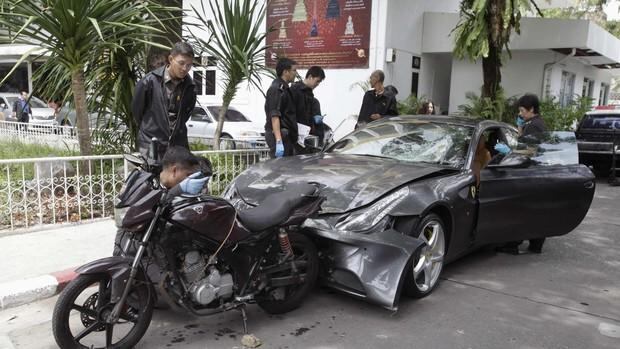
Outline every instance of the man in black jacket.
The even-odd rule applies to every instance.
[[[311,128],[311,134],[321,137],[323,133],[322,116],[320,112],[320,105],[314,96],[313,91],[325,78],[324,70],[318,66],[313,66],[309,68],[303,81],[298,81],[291,86],[292,95],[295,103],[297,122],[305,125]]]
[[[290,156],[295,155],[295,146],[298,136],[296,110],[289,84],[296,78],[296,62],[287,58],[279,58],[276,67],[276,73],[278,77],[274,79],[266,94],[266,99],[264,107],[266,115],[265,134],[266,141],[270,149],[270,155],[273,159],[275,157]]]
[[[146,156],[153,137],[158,138],[162,144],[159,150],[159,160],[163,156],[168,146],[175,145],[189,148],[186,124],[196,103],[196,96],[193,80],[188,74],[192,67],[194,54],[191,46],[183,42],[177,42],[168,57],[168,64],[150,72],[137,84],[132,102],[132,108],[133,116],[139,128],[137,140],[140,153]]]
[[[383,86],[385,76],[382,70],[375,70],[370,77],[370,84],[372,88],[364,94],[362,105],[358,117],[356,128],[359,128],[372,121],[377,120],[386,116],[394,116],[398,115],[396,99],[394,95],[390,93],[385,93],[384,84]]]

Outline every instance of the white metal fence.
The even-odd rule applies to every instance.
[[[74,127],[69,126],[45,125],[30,123],[27,124],[18,122],[0,121],[0,139],[32,144],[46,144],[52,146],[61,147],[70,149],[74,148],[77,149],[78,144],[77,133]]]
[[[67,157],[0,160],[0,233],[40,225],[80,221],[112,216],[114,200],[128,172],[128,165],[120,154],[107,156]],[[196,154],[209,158],[213,166],[214,174],[209,186],[211,193],[215,195],[220,194],[231,180],[249,166],[268,157],[268,149],[258,149],[196,152]]]

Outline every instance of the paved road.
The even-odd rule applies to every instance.
[[[263,348],[298,348],[329,349],[352,348],[577,348],[620,348],[620,254],[617,249],[620,244],[620,187],[612,188],[601,182],[598,186],[595,202],[583,224],[571,234],[548,240],[541,255],[529,254],[514,256],[481,251],[447,266],[441,284],[431,296],[421,300],[402,299],[399,311],[395,313],[322,289],[317,289],[301,308],[284,316],[269,316],[253,305],[248,310],[250,331],[263,341]],[[241,348],[242,323],[238,311],[206,318],[199,318],[168,312],[158,312],[139,348]],[[50,321],[55,297],[40,302],[0,312],[0,348],[55,348]]]

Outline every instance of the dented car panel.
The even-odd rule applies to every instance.
[[[520,144],[514,127],[500,122],[436,116],[403,116],[371,123],[365,128],[354,132],[319,154],[276,159],[254,165],[237,177],[224,195],[238,207],[258,205],[270,192],[286,190],[288,183],[301,182],[318,182],[326,199],[319,216],[305,221],[304,230],[317,241],[323,265],[321,278],[329,286],[389,309],[396,309],[404,281],[424,253],[428,253],[427,241],[418,235],[425,217],[440,217],[445,235],[445,252],[441,256],[442,263],[449,263],[483,245],[533,238],[563,235],[573,230],[586,215],[594,194],[594,176],[588,168],[577,163],[577,148],[574,133],[551,133],[536,143]],[[472,167],[478,144],[482,139],[489,141],[486,145],[494,160],[477,174]],[[505,142],[514,150],[512,155],[503,158],[494,153],[493,144],[484,134],[495,133],[493,142]],[[447,133],[429,137],[436,129]],[[360,151],[358,144],[370,144]]]

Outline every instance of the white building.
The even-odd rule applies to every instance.
[[[443,112],[456,113],[459,105],[466,102],[465,94],[471,91],[479,94],[482,83],[481,64],[453,59],[452,52],[454,40],[450,33],[458,21],[459,0],[373,0],[370,33],[369,64],[367,69],[326,69],[327,79],[314,91],[321,104],[323,113],[327,114],[326,121],[334,127],[347,116],[358,113],[363,93],[359,87],[351,87],[354,83],[366,80],[374,69],[382,69],[386,75],[386,84],[397,86],[400,100],[412,93],[433,100]],[[523,18],[521,26],[521,35],[514,34],[511,43],[512,59],[507,61],[502,70],[502,84],[508,97],[528,92],[544,96],[553,96],[565,101],[574,96],[584,94],[593,97],[596,104],[606,104],[612,77],[617,73],[613,68],[620,68],[620,41],[594,23],[583,20],[569,20],[534,18]],[[263,109],[264,98],[261,92],[243,88],[233,103],[259,122],[264,122],[265,117]],[[221,100],[221,87],[217,85],[211,95],[201,95],[200,100],[204,102],[217,102]],[[192,4],[199,9],[199,0],[185,0],[184,7],[190,10]],[[348,132],[354,123],[349,121],[339,133]],[[270,81],[266,78],[263,85],[266,90]],[[420,68],[412,68],[414,59]],[[394,53],[388,57],[387,52]]]

